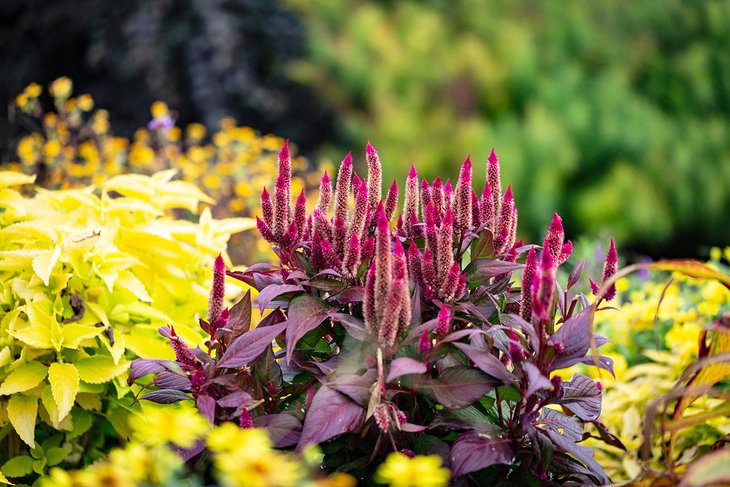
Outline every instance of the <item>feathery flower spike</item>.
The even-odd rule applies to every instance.
[[[409,222],[412,214],[418,214],[419,206],[419,191],[418,174],[414,163],[410,168],[405,188],[403,212],[407,221]]]
[[[352,153],[348,153],[343,160],[339,168],[335,190],[335,215],[339,215],[345,222],[347,219],[350,190],[353,168]]]
[[[463,163],[460,170],[459,179],[456,188],[456,192],[454,206],[456,228],[458,232],[462,232],[469,228],[473,220],[472,207],[473,200],[472,197],[472,163],[469,156]]]
[[[386,217],[390,222],[397,207],[399,190],[396,179],[393,182],[389,188],[386,198],[385,205],[384,204]]]
[[[375,208],[382,198],[382,170],[378,154],[369,141],[366,145],[366,157],[368,168],[368,174],[367,181],[369,196],[369,205],[371,208]]]
[[[487,183],[492,195],[492,204],[493,216],[496,220],[497,215],[500,215],[502,190],[501,192],[501,181],[499,160],[493,147],[488,158],[487,173]],[[497,224],[495,221],[493,228],[493,233],[498,232]]]
[[[543,251],[538,273],[532,285],[532,303],[533,313],[543,324],[549,321],[551,308],[554,295],[555,277],[556,269],[550,252],[545,249]]]
[[[223,309],[225,294],[225,276],[226,268],[225,263],[220,253],[215,260],[213,270],[213,281],[211,291],[209,296],[208,311],[208,320],[211,324],[214,323]]]
[[[532,317],[532,302],[531,298],[532,286],[537,268],[537,254],[533,246],[529,251],[527,256],[522,278],[521,293],[520,315],[525,321],[530,322]]]
[[[437,316],[437,322],[436,326],[434,330],[435,334],[439,337],[445,335],[449,332],[450,328],[451,320],[451,316],[449,310],[447,306],[443,306],[440,310]]]
[[[269,228],[273,225],[273,207],[270,195],[265,186],[261,194],[260,205],[262,210],[262,214],[263,220]]]
[[[387,220],[384,210],[380,205],[378,216],[378,220],[376,229],[375,250],[375,302],[376,316],[381,323],[387,298],[391,287],[392,271],[391,234],[388,220]]]
[[[326,170],[325,170],[320,183],[320,187],[318,199],[315,207],[320,210],[323,214],[327,215],[331,206],[333,193],[332,184],[331,180]]]
[[[543,248],[549,251],[554,263],[558,264],[562,252],[562,248],[564,240],[564,230],[561,218],[556,211],[550,224],[548,232],[544,242]]]

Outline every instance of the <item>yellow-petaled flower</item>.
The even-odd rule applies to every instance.
[[[253,192],[253,188],[249,182],[243,180],[239,180],[235,185],[235,193],[239,196],[245,198],[252,196]]]
[[[438,455],[418,456],[411,458],[404,454],[398,452],[389,454],[384,463],[379,466],[374,478],[378,482],[394,487],[439,487],[448,485],[450,471],[442,466],[442,460]]]
[[[242,213],[246,209],[246,205],[244,201],[238,198],[232,198],[228,203],[228,209],[231,214],[237,214]]]
[[[29,100],[27,95],[25,94],[27,93],[22,93],[18,95],[17,94],[15,101],[17,106],[19,107],[23,107],[27,104]]]
[[[85,112],[88,112],[92,110],[94,106],[94,101],[91,95],[87,94],[83,94],[77,97],[77,104],[80,109]]]
[[[169,110],[167,104],[161,101],[155,101],[151,106],[150,112],[153,118],[161,118],[169,114]]]
[[[94,113],[92,124],[92,128],[95,133],[101,135],[106,134],[109,130],[109,113],[105,110],[99,110]]]
[[[49,89],[50,94],[55,98],[64,99],[68,98],[70,95],[73,87],[73,83],[69,78],[65,77],[60,77],[53,81],[50,86]]]
[[[181,129],[179,127],[175,126],[175,127],[170,128],[165,134],[168,141],[173,142],[177,142],[181,139],[182,133]]]
[[[23,137],[20,141],[17,148],[17,154],[21,161],[25,165],[30,165],[37,162],[41,143],[42,143],[42,137],[38,134],[33,134],[28,136]]]
[[[129,160],[130,164],[138,166],[142,166],[151,164],[155,158],[155,152],[149,147],[140,143],[135,142],[132,146],[130,150],[129,156]]]
[[[73,112],[77,107],[77,100],[74,98],[69,98],[65,103],[65,110],[68,112]]]
[[[217,175],[208,173],[202,179],[202,183],[205,188],[212,190],[219,189],[221,186],[221,180]]]
[[[135,438],[149,445],[161,445],[172,443],[183,448],[191,448],[210,428],[209,423],[196,410],[187,407],[173,408],[147,405],[144,409],[143,413],[132,416],[129,421],[130,426],[133,430]]]
[[[228,130],[234,128],[236,125],[236,121],[233,117],[227,116],[229,117],[224,117],[220,122],[220,128],[223,130]]]
[[[26,87],[24,91],[28,98],[32,99],[37,98],[42,94],[43,88],[37,83],[33,82]]]
[[[198,123],[192,123],[187,126],[186,131],[188,137],[197,141],[202,140],[205,136],[207,131],[205,125]]]
[[[60,152],[62,147],[59,141],[54,139],[49,141],[44,144],[43,149],[43,153],[46,158],[55,158]]]

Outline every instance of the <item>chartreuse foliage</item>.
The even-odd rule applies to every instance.
[[[129,380],[154,375],[154,387],[141,398],[163,404],[191,400],[213,424],[232,422],[242,428],[266,427],[275,446],[303,451],[313,444],[322,446],[324,469],[349,472],[364,484],[380,480],[406,487],[429,478],[435,486],[447,482],[446,467],[464,485],[580,482],[584,485],[605,484],[608,478],[588,447],[582,445],[584,424],[596,421],[601,411],[601,390],[594,380],[578,372],[565,382],[557,372],[580,362],[591,363],[590,343],[603,344],[606,340],[591,333],[593,317],[600,305],[616,296],[610,279],[617,269],[617,252],[612,240],[602,272],[592,284],[597,300],[573,291],[583,269],[577,265],[564,284],[556,279],[557,270],[571,256],[572,244],[565,239],[561,218],[556,213],[541,247],[517,241],[517,213],[511,188],[501,189],[500,164],[494,150],[481,170],[480,196],[471,188],[475,167],[467,157],[455,187],[438,179],[420,181],[414,165],[407,177],[402,215],[397,215],[398,184],[382,192],[382,169],[377,151],[366,145],[367,177],[355,175],[351,153],[344,158],[334,184],[325,172],[314,211],[308,215],[305,193],[294,194],[291,187],[291,158],[286,144],[279,153],[279,173],[272,191],[261,193],[262,218],[257,220],[258,230],[280,257],[275,265],[262,264],[228,274],[258,289],[257,308],[270,311],[254,329],[250,322],[252,304],[248,295],[231,309],[222,308],[224,262],[216,261],[207,319],[198,320],[209,337],[206,350],[190,347],[174,328],[160,328],[175,352],[175,360],[135,359]],[[613,361],[599,355],[597,364],[610,372]]]
[[[730,432],[730,383],[730,359],[703,366],[698,361],[730,352],[730,291],[725,283],[730,277],[730,248],[726,248],[724,265],[720,249],[713,250],[714,258],[710,263],[717,275],[711,279],[712,269],[693,273],[703,280],[687,278],[678,273],[669,281],[664,274],[654,274],[647,280],[622,278],[618,283],[620,305],[618,311],[604,313],[595,321],[598,332],[611,340],[601,351],[614,360],[616,379],[605,374],[600,378],[604,388],[604,402],[601,420],[623,445],[606,443],[591,439],[587,443],[596,449],[596,458],[614,481],[642,478],[648,483],[660,476],[677,479],[682,477],[686,467],[721,444]],[[650,415],[656,405],[658,409],[654,420]],[[666,270],[672,270],[671,264],[662,264]],[[665,410],[663,401],[664,396],[669,401]],[[700,470],[695,467],[693,475],[699,475]],[[691,373],[681,378],[689,368]],[[680,395],[672,395],[676,388]]]
[[[123,174],[151,174],[171,168],[177,169],[181,180],[192,183],[217,197],[211,211],[215,217],[239,216],[247,217],[255,215],[260,188],[270,183],[276,172],[276,151],[285,141],[273,135],[261,135],[251,128],[238,126],[231,118],[223,119],[219,130],[209,134],[205,126],[195,123],[182,128],[175,125],[175,113],[163,102],[155,102],[151,108],[152,119],[147,126],[137,130],[132,140],[114,135],[109,122],[110,115],[106,110],[94,108],[94,100],[86,93],[72,98],[73,85],[70,79],[63,77],[54,81],[48,88],[55,111],[44,111],[40,97],[44,88],[33,82],[15,99],[24,125],[38,128],[18,139],[17,160],[9,164],[9,169],[38,176],[37,185],[47,188],[73,188],[91,184],[99,185],[111,177]],[[313,180],[308,180],[302,172],[308,165],[306,158],[296,157],[293,162],[296,173],[293,183],[297,189],[312,187],[319,181],[315,173]],[[234,261],[251,260],[250,251],[260,240],[249,240],[234,256]]]
[[[59,464],[68,453],[73,464],[93,460],[104,448],[105,436],[115,431],[123,437],[127,434],[126,420],[134,402],[125,378],[130,359],[141,356],[173,356],[155,332],[160,324],[174,324],[180,334],[195,343],[201,338],[198,331],[188,325],[190,317],[206,309],[209,266],[215,255],[225,248],[231,234],[251,227],[250,219],[213,220],[207,208],[193,221],[175,219],[169,210],[197,212],[199,203],[211,200],[191,183],[171,180],[175,170],[147,176],[137,175],[119,176],[109,179],[98,192],[91,187],[65,190],[19,189],[33,182],[33,177],[6,171],[0,172],[0,415],[3,443],[2,472],[8,477],[22,477],[33,472],[41,475],[47,467]]]

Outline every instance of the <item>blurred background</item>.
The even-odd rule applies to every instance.
[[[9,109],[0,118],[0,161],[13,161],[18,139],[32,128],[15,115],[15,97],[32,81],[44,86],[61,75],[71,77],[78,91],[92,94],[98,107],[108,110],[114,132],[128,137],[149,121],[151,102],[163,99],[174,111],[179,125],[200,122],[213,129],[225,115],[260,131],[291,139],[312,163],[328,159],[336,164],[350,149],[363,164],[365,142],[370,139],[381,155],[387,184],[395,177],[402,182],[412,161],[423,177],[456,177],[461,161],[470,153],[479,174],[493,145],[502,161],[503,180],[513,185],[520,214],[522,236],[531,241],[541,237],[555,209],[562,215],[570,238],[615,235],[624,254],[657,257],[706,257],[709,247],[730,242],[730,2],[677,0],[590,2],[440,0],[410,1],[316,0],[142,0],[119,2],[96,0],[2,0],[0,6],[0,96]]]

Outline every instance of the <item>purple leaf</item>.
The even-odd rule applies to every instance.
[[[422,432],[429,428],[427,427],[429,426],[418,425],[410,423],[405,423],[401,424],[400,430],[405,432],[416,433]]]
[[[283,320],[282,322],[269,326],[263,326],[263,322],[256,328],[242,335],[231,344],[224,354],[217,366],[217,368],[225,367],[230,368],[236,368],[250,363],[265,351],[275,337],[282,333],[286,329],[288,322]],[[278,310],[271,314],[277,314],[282,315]]]
[[[181,391],[174,389],[162,389],[150,392],[141,397],[141,399],[151,401],[160,404],[172,404],[184,400],[188,400],[192,399],[189,395]]]
[[[415,359],[404,357],[399,357],[392,361],[390,367],[386,382],[390,382],[401,376],[409,374],[424,374],[427,370],[427,366],[423,363]]]
[[[589,307],[566,321],[552,337],[552,342],[562,344],[564,351],[557,355],[551,366],[551,370],[563,369],[571,366],[579,362],[584,358],[590,347],[590,329],[594,314],[593,308]]]
[[[132,363],[130,367],[128,381],[129,384],[133,383],[137,379],[146,375],[159,373],[167,369],[173,362],[169,360],[155,359],[135,359]]]
[[[273,443],[276,448],[285,448],[294,445],[299,441],[302,431],[302,424],[297,418],[289,414],[281,413],[261,416],[253,418],[253,423],[255,427],[265,427]]]
[[[585,465],[599,481],[601,485],[609,484],[610,482],[603,468],[598,464],[594,458],[592,448],[585,446],[576,444],[576,442],[558,432],[551,429],[544,432],[558,449],[573,456]]]
[[[598,367],[603,369],[607,371],[615,378],[614,366],[614,362],[612,358],[606,356],[600,355],[598,362]],[[595,362],[593,356],[589,355],[580,360],[581,363],[584,363],[590,366],[595,366]]]
[[[572,416],[568,416],[558,411],[548,408],[543,408],[538,419],[532,425],[541,427],[545,430],[553,431],[562,434],[574,442],[582,440],[583,424],[578,418]]]
[[[348,287],[343,290],[336,296],[338,301],[342,303],[358,302],[362,302],[364,299],[364,286],[359,286],[357,287]]]
[[[239,390],[231,393],[217,400],[218,405],[225,408],[236,408],[252,401],[251,395],[247,392]]]
[[[214,424],[215,420],[216,400],[212,397],[207,395],[199,395],[196,400],[196,405],[201,414],[210,422]]]
[[[286,333],[286,360],[287,364],[291,362],[291,357],[295,349],[297,343],[303,335],[320,325],[328,316],[328,310],[322,301],[309,295],[303,295],[293,298],[289,306]]]
[[[250,290],[248,290],[242,299],[231,308],[229,320],[227,327],[232,331],[232,340],[234,340],[244,333],[249,331],[251,322],[251,314],[252,310],[251,301]]]
[[[450,409],[460,409],[469,406],[497,385],[495,381],[478,370],[467,366],[458,365],[446,368],[436,380],[425,376],[417,376],[414,382],[414,388],[430,395],[438,402]]]
[[[562,384],[563,395],[557,402],[568,409],[581,419],[585,421],[592,421],[597,419],[601,411],[601,392],[596,385],[595,381],[584,375],[580,374],[575,374],[571,380]]]
[[[501,314],[501,320],[503,325],[512,328],[519,329],[529,338],[530,342],[534,349],[537,349],[539,345],[539,341],[538,334],[530,322],[528,322],[518,315],[510,314]]]
[[[191,448],[185,449],[173,444],[172,445],[173,450],[180,456],[183,462],[186,462],[194,457],[200,453],[204,450],[206,446],[204,441],[200,440],[196,440],[195,445]]]
[[[190,380],[187,376],[164,370],[157,375],[154,380],[154,384],[161,389],[175,389],[183,391],[189,391],[191,386]]]
[[[584,269],[586,263],[585,260],[581,260],[579,264],[572,270],[568,278],[566,290],[570,290],[578,281]]]
[[[281,284],[277,285],[270,285],[261,290],[257,299],[258,305],[261,312],[268,307],[272,300],[286,293],[292,292],[303,291],[302,287],[298,285],[292,285]]]
[[[455,477],[459,477],[469,473],[477,471],[496,464],[511,465],[515,460],[514,453],[509,445],[509,440],[500,438],[484,433],[469,432],[459,436],[452,446],[451,453],[451,468]]]
[[[467,283],[474,285],[478,285],[484,283],[491,278],[502,274],[509,273],[524,267],[523,264],[507,262],[496,259],[486,259],[483,258],[472,261],[465,270],[467,274]]]
[[[359,341],[364,341],[367,337],[367,332],[365,329],[363,320],[345,313],[330,313],[329,315],[332,320],[341,324],[348,333],[352,337]]]
[[[299,451],[308,444],[320,444],[344,433],[357,431],[361,427],[365,414],[365,410],[352,401],[346,396],[324,385],[316,393],[304,421],[302,432],[297,449]]]
[[[512,384],[516,379],[496,357],[490,353],[479,349],[471,345],[459,343],[452,344],[459,349],[467,358],[473,362],[475,366],[490,376],[500,381],[505,385]]]
[[[528,386],[524,396],[528,398],[539,390],[549,390],[553,387],[548,377],[544,376],[536,366],[529,362],[522,363],[522,367],[527,379]]]
[[[354,401],[362,406],[367,405],[371,395],[371,389],[377,378],[377,371],[374,369],[368,369],[363,375],[347,374],[339,377],[333,381],[326,384],[331,388],[346,395]]]

